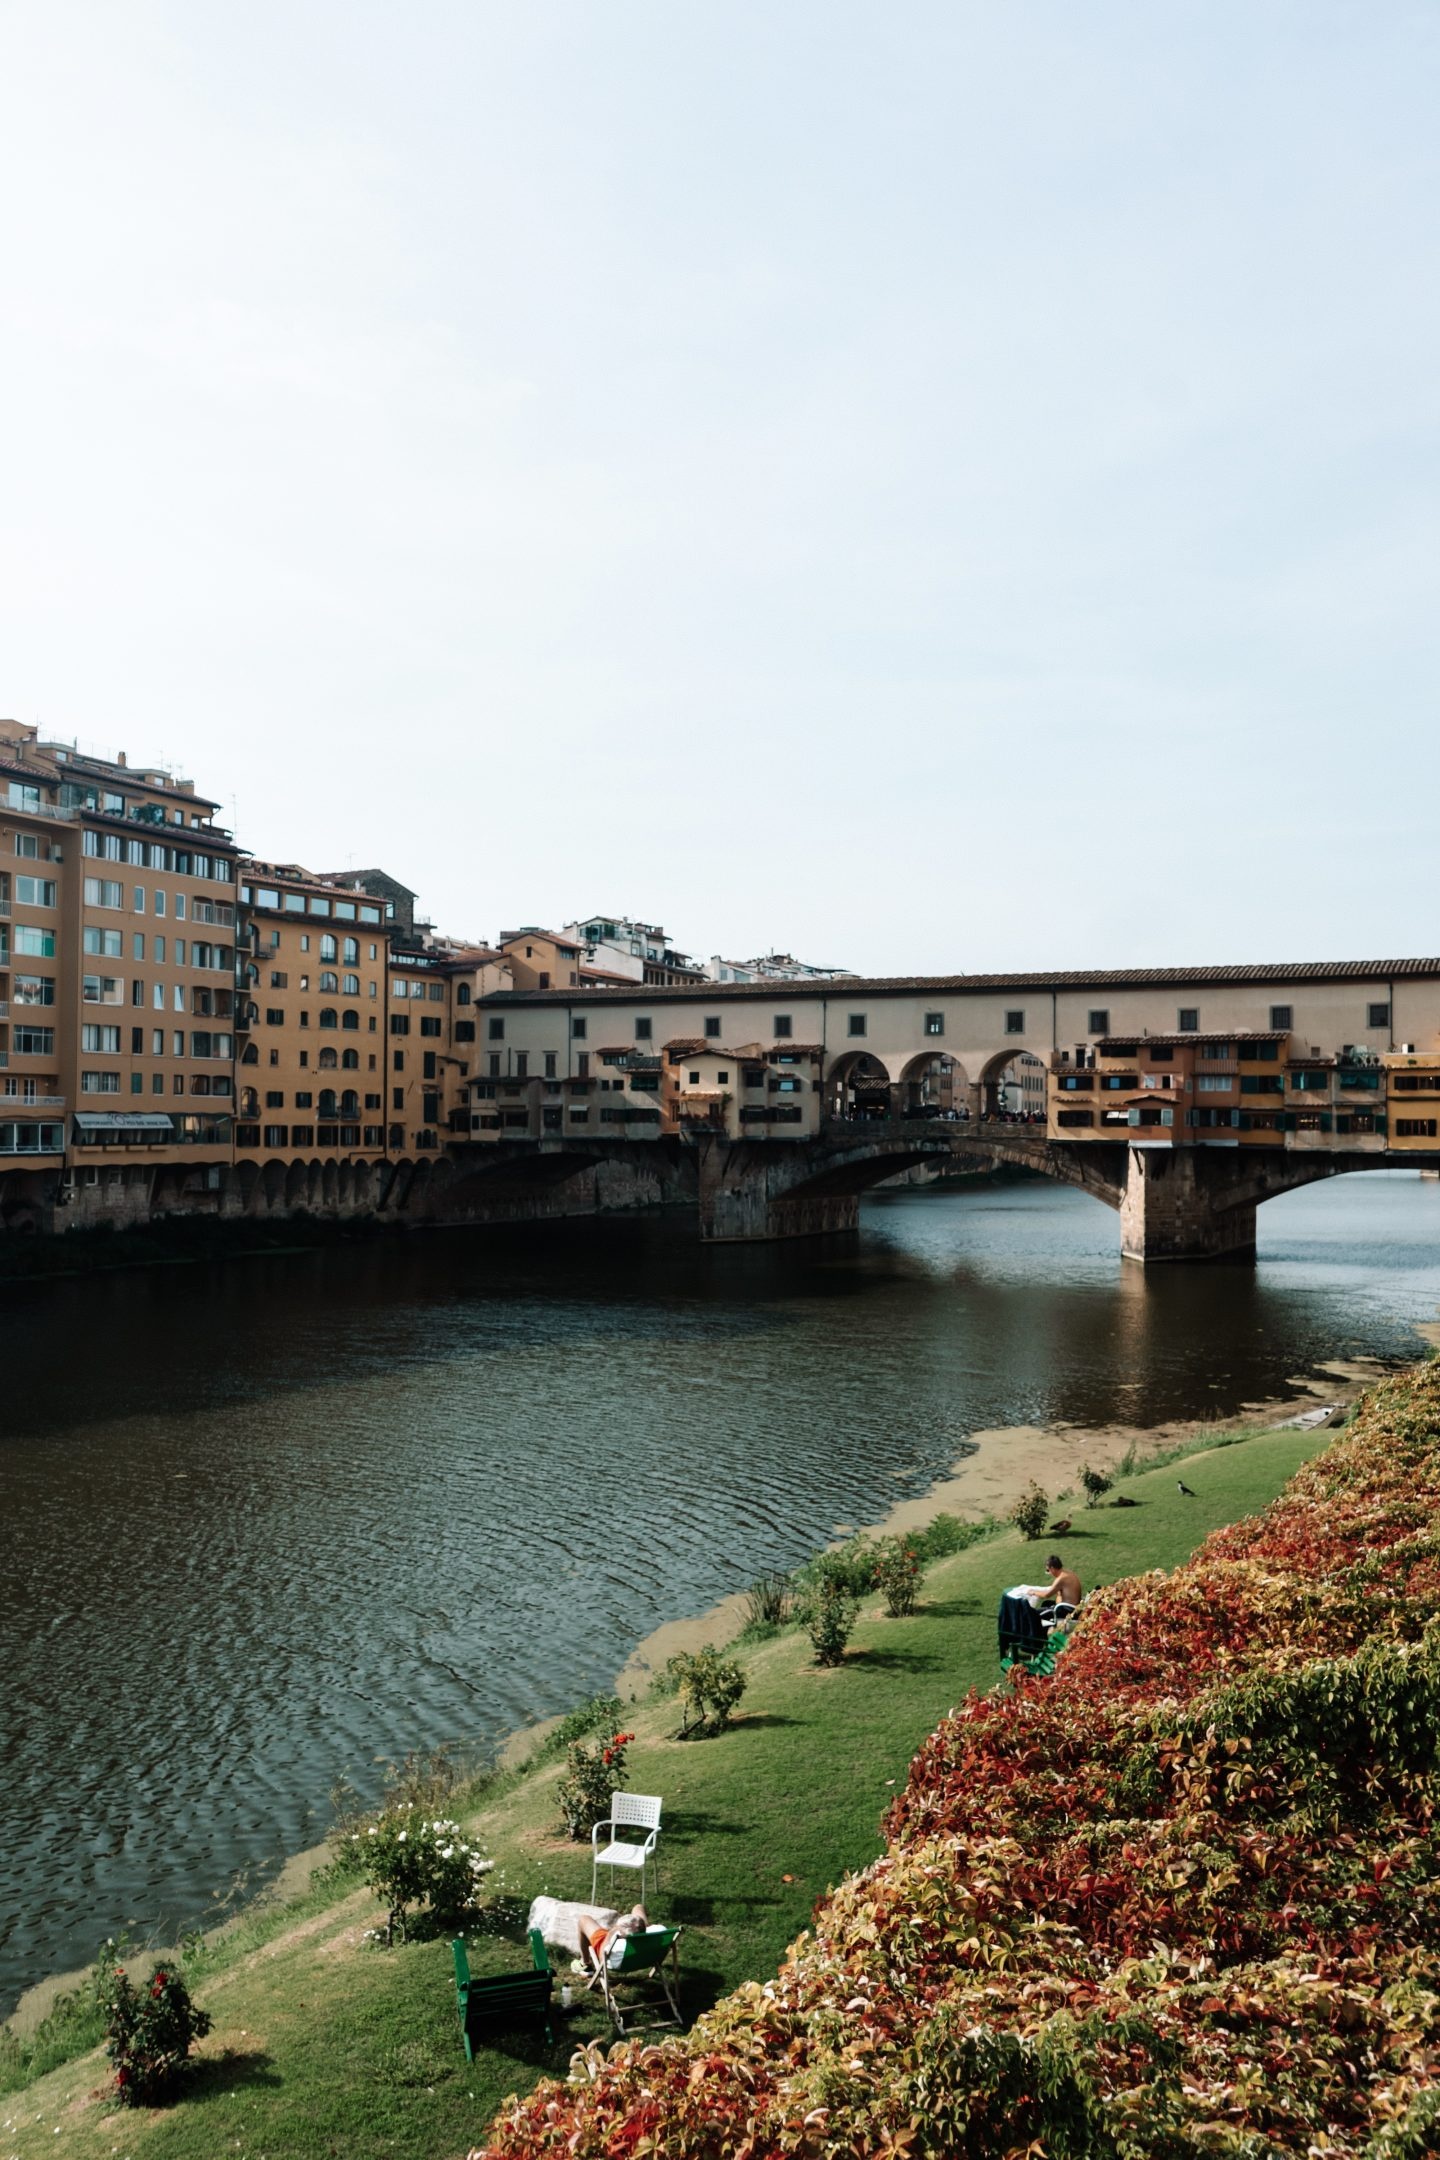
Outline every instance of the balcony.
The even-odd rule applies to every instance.
[[[67,1097],[52,1095],[22,1097],[0,1096],[0,1117],[26,1116],[32,1113],[48,1112],[63,1112],[67,1105]]]

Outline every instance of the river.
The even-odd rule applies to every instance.
[[[1024,1423],[1153,1424],[1277,1396],[1324,1359],[1413,1357],[1440,1304],[1440,1186],[1400,1173],[1340,1179],[1263,1207],[1257,1267],[1122,1266],[1114,1216],[1078,1192],[1026,1181],[896,1192],[869,1199],[856,1236],[776,1247],[700,1249],[685,1217],[623,1218],[492,1232],[446,1232],[319,1251],[7,1287],[0,1325],[5,1566],[0,1581],[4,1826],[0,1847],[0,2011],[46,1971],[85,1962],[109,1930],[174,1930],[324,1834],[329,1787],[342,1772],[373,1792],[377,1759],[444,1739],[485,1742],[606,1686],[640,1636],[808,1553],[838,1525],[872,1521],[949,1470],[970,1431]]]

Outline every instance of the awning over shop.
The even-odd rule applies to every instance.
[[[75,1112],[73,1118],[75,1142],[82,1144],[90,1137],[123,1136],[154,1142],[173,1138],[174,1128],[172,1117],[162,1113],[87,1113]]]

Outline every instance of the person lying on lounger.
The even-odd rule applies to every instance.
[[[638,1903],[609,1927],[582,1925],[582,1933],[594,1964],[598,1966],[607,1953],[613,1958],[618,1952],[618,1945],[624,1938],[645,1932],[649,1924],[644,1906]]]

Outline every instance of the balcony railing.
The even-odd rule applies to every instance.
[[[52,1095],[26,1097],[0,1096],[0,1119],[28,1115],[33,1112],[47,1112],[64,1111],[67,1105],[67,1097]]]

